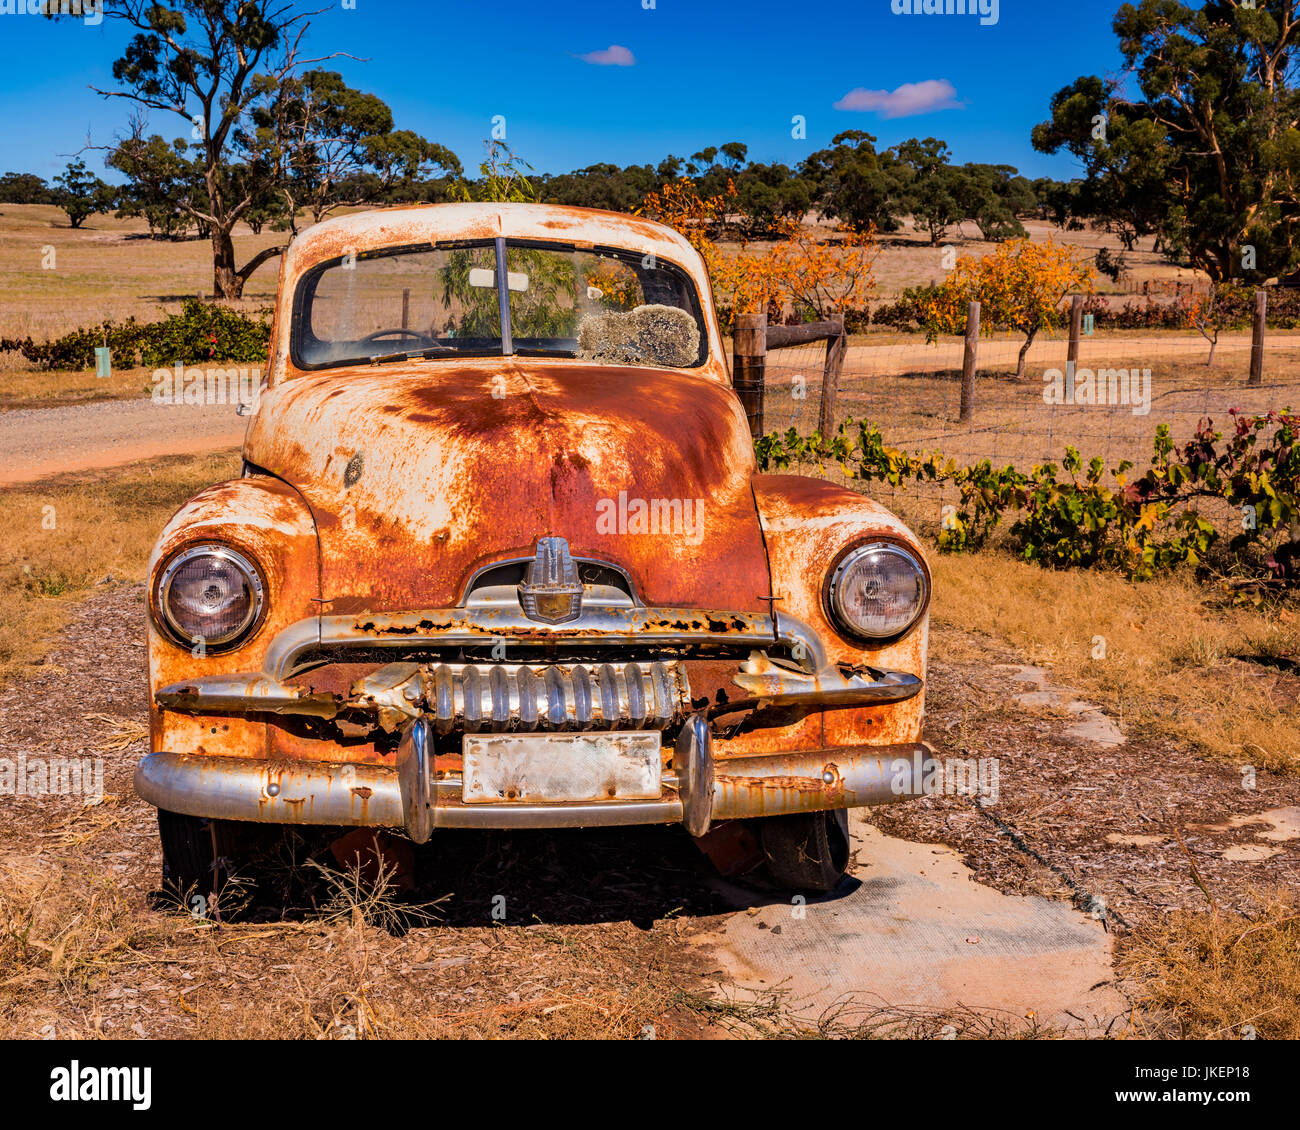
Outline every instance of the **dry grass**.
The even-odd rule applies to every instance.
[[[65,213],[51,206],[0,205],[0,336],[46,341],[76,329],[131,317],[148,322],[179,311],[183,299],[211,292],[211,261],[208,241],[173,242],[147,239],[144,222],[94,215],[78,231],[68,227]],[[48,372],[35,369],[19,353],[0,353],[0,410],[141,397],[151,389],[150,369],[115,370],[110,378],[97,379],[93,372]],[[271,306],[277,283],[275,260],[255,273],[241,301],[230,305],[251,312]],[[240,259],[268,246],[285,242],[288,234],[264,232],[259,236],[238,228],[234,239]],[[54,269],[43,269],[49,247],[54,249]]]
[[[176,933],[175,919],[142,916],[130,892],[95,868],[75,871],[34,856],[7,855],[0,860],[0,1002],[23,986],[54,983],[69,991],[86,987],[102,974],[129,960],[142,948],[155,946]]]
[[[5,368],[0,358],[0,411],[8,410],[65,406],[108,400],[136,399],[149,395],[153,388],[152,370],[145,368],[115,369],[108,378],[98,378],[92,370],[76,372]]]
[[[1292,889],[1256,893],[1253,913],[1243,915],[1222,910],[1176,911],[1138,928],[1121,946],[1119,969],[1137,980],[1145,1034],[1187,1039],[1300,1039],[1300,895]]]
[[[374,924],[388,898],[381,882],[373,890],[341,879],[325,912],[306,920],[223,925],[177,912],[147,909],[130,885],[104,876],[102,867],[10,854],[0,864],[0,1038],[122,1038],[158,1036],[210,1039],[531,1038],[636,1038],[699,1034],[702,1022],[690,991],[700,974],[691,960],[672,961],[673,924],[647,932],[623,922],[583,927],[502,927],[477,930],[415,929],[398,937]]]
[[[1075,687],[1119,719],[1121,726],[1189,740],[1213,756],[1273,770],[1300,772],[1300,678],[1278,670],[1300,662],[1300,606],[1262,608],[1227,606],[1213,593],[1184,576],[1165,577],[1145,583],[1131,583],[1114,574],[1096,571],[1054,572],[993,550],[973,558],[932,554],[935,583],[934,611],[939,622],[1003,639],[1022,651],[1030,662],[1050,667],[1056,682]],[[1104,643],[1104,659],[1093,659],[1099,636]]]
[[[99,584],[142,579],[150,550],[167,518],[186,500],[206,485],[238,475],[239,459],[235,452],[160,458],[108,471],[63,476],[0,490],[0,618],[0,678],[15,676],[48,653],[51,634],[64,622],[70,603],[84,596]]]
[[[31,337],[42,341],[84,326],[131,316],[147,321],[178,310],[183,299],[212,292],[211,250],[208,241],[192,240],[177,242],[148,239],[143,221],[91,216],[79,231],[69,228],[65,214],[53,206],[0,204],[0,337]],[[252,276],[241,306],[254,309],[270,305],[276,291],[276,264],[274,260]],[[238,228],[234,239],[240,261],[265,247],[287,242],[287,233],[263,232],[259,237]],[[0,366],[24,368],[28,362],[12,354],[0,354]],[[47,248],[54,249],[54,269],[43,269]]]

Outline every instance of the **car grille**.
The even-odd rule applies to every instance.
[[[685,672],[676,660],[593,664],[438,664],[423,669],[425,703],[438,733],[446,733],[462,728],[467,731],[663,729],[689,712],[690,694]]]

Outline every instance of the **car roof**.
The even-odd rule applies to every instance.
[[[368,210],[332,218],[305,230],[292,241],[286,259],[287,277],[295,277],[321,261],[380,248],[414,245],[444,240],[510,238],[609,246],[660,256],[687,269],[701,286],[707,286],[707,276],[698,253],[681,234],[661,224],[625,213],[547,204],[477,202],[426,205]]]

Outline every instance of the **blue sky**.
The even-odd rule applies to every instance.
[[[955,161],[1011,162],[1028,175],[1072,176],[1076,170],[1069,157],[1036,155],[1029,142],[1030,127],[1047,116],[1049,96],[1081,74],[1115,72],[1120,62],[1110,23],[1119,0],[1045,4],[1038,0],[1001,0],[996,24],[981,27],[978,16],[894,15],[890,0],[825,0],[803,5],[785,0],[411,0],[341,1],[314,18],[307,47],[313,56],[343,50],[361,58],[330,61],[352,85],[378,94],[393,108],[397,123],[451,147],[471,169],[477,163],[494,115],[505,115],[508,143],[539,171],[559,172],[602,161],[656,163],[669,152],[682,156],[732,140],[747,143],[751,159],[795,163],[843,129],[860,128],[876,135],[882,148],[910,137],[936,136],[949,142]],[[126,130],[131,103],[97,96],[89,86],[112,87],[111,64],[128,37],[121,22],[52,25],[38,16],[0,15],[0,168],[54,175],[87,140],[104,145]],[[148,128],[169,139],[189,133],[178,117],[153,112]],[[807,140],[791,137],[793,115],[806,117]],[[0,0],[1,13],[23,0]]]

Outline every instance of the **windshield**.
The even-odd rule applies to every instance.
[[[349,256],[321,265],[305,276],[296,296],[293,338],[294,363],[304,369],[425,357],[525,355],[579,358],[607,364],[678,368],[699,366],[707,357],[707,337],[695,288],[681,268],[649,255],[607,248],[581,249],[566,245],[490,240],[454,244],[424,245]]]

